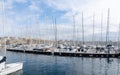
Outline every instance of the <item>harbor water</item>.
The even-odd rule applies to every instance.
[[[53,56],[44,55],[34,54],[27,54],[23,53],[11,52],[7,51],[7,63],[22,62],[20,61],[24,62],[23,68],[24,69],[15,73],[9,75],[120,75],[120,71],[119,67],[120,63],[120,59],[118,58],[90,58],[74,57],[69,57]],[[1,54],[3,53],[1,52],[0,52]]]

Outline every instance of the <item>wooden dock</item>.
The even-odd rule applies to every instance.
[[[102,58],[116,58],[120,57],[120,53],[107,54],[93,53],[84,53],[70,52],[52,52],[54,53],[50,52],[43,52],[35,50],[23,50],[11,49],[7,49],[7,51],[18,52],[27,53],[38,54],[49,55],[62,56],[76,57],[89,57]]]

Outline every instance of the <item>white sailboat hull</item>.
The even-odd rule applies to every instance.
[[[4,69],[0,71],[0,75],[5,75],[13,73],[22,69],[23,67],[23,63],[21,62],[17,62],[19,63],[6,64],[6,68],[4,68]]]

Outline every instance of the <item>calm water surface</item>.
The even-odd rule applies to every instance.
[[[10,75],[120,75],[119,67],[120,61],[120,59],[110,58],[112,59],[102,58],[89,58],[73,57],[68,57],[52,56],[42,55],[28,54],[13,52],[7,52],[7,63],[11,63],[15,62],[24,61],[24,63],[23,70],[17,72]]]

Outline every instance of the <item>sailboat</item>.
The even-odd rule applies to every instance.
[[[5,52],[5,56],[0,56],[0,75],[5,75],[13,73],[22,69],[23,67],[23,62],[12,63],[10,64],[6,64],[6,38],[4,37],[3,36],[4,40],[4,46]],[[4,8],[5,4],[4,6],[5,1],[3,0],[2,10],[3,12],[2,11],[3,15],[3,20],[2,18],[3,22],[3,35],[4,33],[5,19],[5,14],[4,10],[6,10]]]

